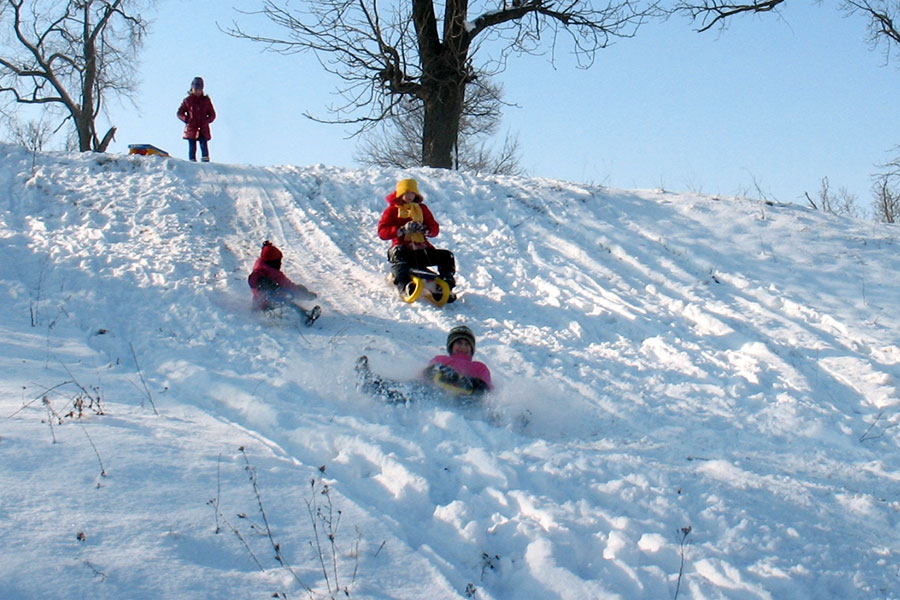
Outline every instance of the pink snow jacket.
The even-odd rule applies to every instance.
[[[416,202],[406,203],[401,198],[397,198],[395,190],[384,199],[389,205],[383,212],[378,224],[378,234],[381,240],[391,240],[391,247],[402,244],[412,249],[433,248],[432,244],[425,238],[438,236],[439,226],[428,207],[422,201],[422,197],[417,195]],[[422,223],[425,228],[425,233],[413,233],[398,237],[398,229],[407,223],[414,220]]]
[[[273,307],[279,301],[283,302],[288,301],[295,295],[308,296],[313,296],[305,287],[294,283],[280,270],[268,265],[262,258],[257,258],[252,271],[248,278],[248,283],[252,291],[253,308],[257,310],[267,310]],[[274,283],[277,289],[273,290],[268,282]]]
[[[444,355],[435,356],[429,363],[423,373],[424,377],[439,386],[459,394],[476,394],[493,389],[490,371],[484,363],[474,360],[465,354],[455,354],[450,356]]]
[[[216,113],[211,100],[206,94],[200,95],[189,94],[182,102],[176,116],[185,123],[183,139],[191,139],[196,140],[201,136],[207,140],[211,139],[210,123],[216,119]]]

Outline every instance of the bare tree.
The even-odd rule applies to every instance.
[[[147,23],[137,11],[137,0],[0,0],[0,31],[6,32],[6,41],[0,47],[0,92],[17,103],[41,106],[48,113],[54,108],[61,109],[56,132],[69,123],[76,133],[79,150],[104,152],[113,137],[117,128],[111,126],[101,138],[95,124],[109,96],[131,97],[135,89],[135,59],[146,32]]]
[[[8,121],[8,126],[11,138],[17,144],[24,147],[31,152],[40,152],[44,150],[52,134],[52,130],[48,123],[43,120],[30,120],[24,122],[11,117]]]
[[[462,169],[476,173],[486,174],[520,176],[526,174],[520,164],[520,149],[517,136],[508,134],[504,139],[502,146],[498,149],[492,149],[486,141],[479,141],[476,146],[465,149],[465,162],[460,161]]]
[[[507,135],[502,146],[498,149],[491,148],[489,139],[499,130],[502,113],[502,89],[482,77],[476,84],[469,86],[472,93],[466,94],[459,128],[458,143],[454,151],[454,168],[463,171],[487,174],[521,175],[518,141],[515,136]],[[424,110],[421,103],[407,97],[401,101],[397,114],[386,117],[377,127],[363,134],[363,140],[355,154],[356,161],[366,165],[381,167],[410,168],[421,165],[421,134],[424,124]]]
[[[808,201],[813,208],[830,214],[855,218],[860,217],[860,212],[857,204],[857,200],[856,196],[849,192],[846,187],[840,187],[837,192],[832,191],[828,177],[823,177],[821,181],[821,185],[818,195],[818,202],[815,202],[807,192],[806,196]]]
[[[900,14],[900,5],[896,1],[878,0],[874,2],[867,0],[844,0],[843,5],[844,10],[850,14],[860,13],[868,17],[868,24],[869,42],[873,48],[880,46],[885,41],[885,57],[889,59],[891,50],[894,44],[900,44],[900,33],[895,22]]]
[[[377,128],[365,134],[355,153],[356,160],[363,165],[405,169],[421,165],[421,137],[423,118],[421,107],[415,107],[405,116],[389,117],[380,123]],[[494,127],[489,131],[483,130],[474,135],[466,135],[467,119],[462,119],[459,145],[454,154],[454,168],[462,171],[485,174],[520,175],[524,173],[520,166],[519,147],[517,137],[508,135],[499,149],[492,148],[485,137],[493,133]]]
[[[771,12],[776,11],[787,0],[752,0],[748,1],[710,0],[678,0],[673,8],[669,9],[670,14],[686,14],[699,25],[698,31],[703,32],[715,27],[726,27],[727,20],[738,15]],[[887,43],[886,54],[889,55],[892,44],[900,44],[900,31],[895,23],[900,13],[900,4],[895,0],[841,0],[840,9],[848,14],[863,14],[868,20],[869,41],[873,47],[883,42]]]
[[[365,130],[354,153],[354,158],[361,164],[377,167],[404,169],[421,165],[421,136],[423,121],[422,109],[411,100],[406,100],[395,107],[393,114],[387,116],[376,125]]]
[[[403,115],[408,109],[402,99],[411,98],[422,105],[423,116],[420,165],[451,169],[468,87],[483,76],[501,73],[510,54],[539,53],[546,43],[552,50],[561,34],[568,34],[581,67],[590,67],[597,51],[609,45],[614,38],[631,37],[643,21],[656,10],[654,4],[644,5],[642,0],[406,0],[382,6],[375,0],[327,0],[303,3],[295,10],[289,10],[284,0],[266,0],[259,13],[287,31],[287,38],[249,34],[235,24],[228,33],[266,44],[269,50],[285,53],[312,51],[324,69],[340,78],[343,104],[330,108],[336,117],[328,122],[358,125],[357,134],[388,117]],[[474,60],[483,42],[495,51],[488,61],[477,66]]]
[[[900,158],[882,166],[887,170],[876,176],[873,186],[874,200],[873,206],[875,218],[885,223],[896,223],[900,217]]]

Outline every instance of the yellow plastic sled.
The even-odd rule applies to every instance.
[[[450,297],[450,288],[448,284],[434,272],[424,269],[410,269],[411,281],[415,284],[414,288],[410,294],[401,293],[401,299],[407,303],[412,303],[423,297],[436,306],[443,307],[447,302]]]

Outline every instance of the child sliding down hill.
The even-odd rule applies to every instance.
[[[435,248],[426,238],[438,236],[439,226],[428,207],[424,203],[424,198],[419,194],[416,179],[404,179],[397,182],[395,189],[385,199],[389,206],[383,212],[378,224],[378,234],[381,239],[391,241],[388,258],[392,266],[393,281],[401,295],[411,296],[413,292],[408,286],[414,286],[410,276],[410,267],[423,269],[432,266],[437,266],[439,277],[445,281],[451,290],[455,285],[454,277],[456,270],[454,255],[449,250]],[[456,296],[451,292],[446,302],[455,302]]]
[[[305,287],[291,281],[281,270],[283,253],[267,239],[262,245],[261,251],[248,278],[248,282],[252,292],[252,301],[254,310],[266,311],[279,307],[288,307],[300,313],[306,325],[310,325],[321,315],[321,308],[317,305],[308,311],[293,301],[298,295],[304,299],[314,299],[316,295]]]
[[[447,340],[447,355],[438,355],[431,359],[418,381],[402,382],[386,379],[375,374],[369,369],[367,356],[361,356],[357,361],[355,368],[357,375],[359,389],[391,403],[408,403],[412,397],[439,390],[446,394],[460,404],[471,404],[493,388],[489,369],[484,363],[473,360],[475,349],[475,337],[471,330],[463,324],[450,329]]]

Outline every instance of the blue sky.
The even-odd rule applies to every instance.
[[[814,196],[826,175],[833,189],[845,187],[868,207],[872,172],[896,154],[900,139],[900,73],[896,63],[886,64],[882,51],[869,49],[862,17],[846,18],[833,7],[792,0],[780,13],[732,19],[727,30],[697,34],[684,18],[648,24],[635,37],[603,50],[590,70],[576,69],[564,39],[556,51],[554,66],[546,56],[515,56],[498,80],[504,85],[506,101],[516,104],[504,114],[504,129],[519,136],[523,166],[530,175],[634,189],[658,188],[726,195],[761,191],[774,200],[805,203],[804,191]],[[134,106],[113,105],[110,114],[119,131],[111,151],[126,152],[129,143],[152,143],[183,159],[188,153],[175,112],[194,75],[203,76],[220,117],[212,127],[211,153],[214,161],[263,165],[280,164],[354,166],[355,141],[342,126],[318,124],[302,116],[307,111],[326,117],[339,81],[321,70],[312,54],[285,56],[264,52],[261,46],[226,36],[217,28],[238,19],[249,28],[265,26],[265,21],[240,15],[220,0],[195,0],[189,4],[162,0],[141,58],[142,84]],[[239,6],[246,10],[256,5],[246,1]]]

